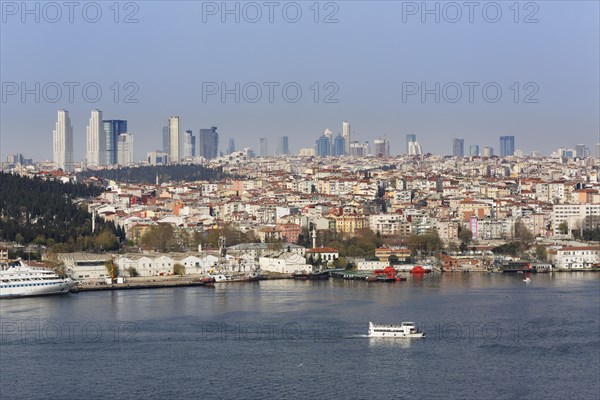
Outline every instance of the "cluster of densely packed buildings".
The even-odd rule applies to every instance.
[[[435,229],[444,242],[458,242],[460,228],[469,228],[478,252],[514,239],[516,222],[522,222],[540,243],[547,245],[556,266],[570,269],[585,268],[600,262],[598,246],[591,243],[574,243],[572,233],[600,226],[600,162],[591,157],[580,159],[517,157],[449,157],[425,155],[380,158],[326,157],[295,157],[247,158],[242,151],[205,162],[208,167],[222,167],[228,178],[219,181],[167,182],[148,184],[105,182],[108,189],[88,206],[94,213],[125,228],[127,238],[135,243],[155,224],[169,224],[178,229],[201,232],[231,223],[243,232],[251,231],[264,243],[279,241],[296,244],[303,230],[329,230],[348,236],[366,228],[385,237],[405,237],[423,234]],[[194,260],[193,265],[201,265],[210,268],[211,260]],[[313,243],[313,247],[323,247],[326,243]],[[166,272],[149,269],[149,274]]]

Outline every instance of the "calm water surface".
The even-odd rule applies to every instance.
[[[53,297],[6,300],[0,301],[0,399],[76,399],[117,398],[140,399],[161,398],[232,399],[300,398],[387,399],[408,398],[445,399],[600,399],[600,275],[591,273],[535,275],[531,284],[524,284],[520,275],[484,274],[451,274],[430,276],[392,284],[332,280],[324,282],[264,281],[257,283],[219,284],[214,288],[186,288],[84,293]],[[394,323],[404,320],[416,321],[428,336],[422,340],[367,339],[367,322]]]

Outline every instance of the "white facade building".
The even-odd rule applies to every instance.
[[[178,116],[171,116],[168,121],[169,143],[169,158],[170,162],[179,162],[181,158],[180,155],[180,121]]]
[[[271,272],[287,274],[291,274],[297,271],[308,271],[312,270],[312,266],[306,263],[305,258],[297,253],[291,252],[284,252],[277,256],[267,257],[259,257],[259,266],[261,270]]]
[[[590,227],[585,225],[596,222],[600,217],[600,204],[553,204],[552,221],[552,226],[554,235],[560,234],[559,228],[562,222],[567,222],[569,230],[578,229],[589,229]]]
[[[346,121],[343,121],[342,126],[342,137],[344,138],[345,142],[345,151],[346,155],[348,155],[352,152],[350,150],[351,138],[350,123]]]
[[[132,134],[128,133],[123,133],[118,136],[117,147],[117,163],[120,165],[128,165],[134,163],[134,138]]]
[[[53,132],[53,161],[57,167],[62,169],[67,172],[73,171],[73,128],[71,124],[70,118],[67,110],[58,110],[58,116],[54,131]]]
[[[590,269],[592,265],[600,263],[600,247],[588,246],[590,247],[564,247],[558,250],[555,259],[555,264],[557,269],[567,270]]]
[[[87,142],[86,163],[91,166],[101,166],[106,165],[106,133],[104,129],[102,118],[102,111],[96,109],[91,111],[91,115],[87,127]]]

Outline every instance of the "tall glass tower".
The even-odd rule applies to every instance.
[[[128,132],[127,127],[127,120],[103,120],[103,124],[104,130],[106,137],[106,164],[110,165],[118,163],[118,148],[117,150],[118,143],[118,139],[119,135]]]
[[[515,151],[515,137],[513,136],[500,136],[500,156],[503,157],[509,156],[513,156]]]
[[[458,138],[454,138],[452,139],[453,147],[453,156],[456,157],[464,157],[464,139]]]
[[[206,159],[211,159],[217,157],[219,142],[219,135],[217,131],[217,127],[214,126],[209,129],[199,129],[199,156],[200,156]]]

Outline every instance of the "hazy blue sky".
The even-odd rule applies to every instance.
[[[340,133],[343,119],[349,121],[356,138],[363,141],[385,136],[391,141],[392,154],[404,152],[405,134],[415,133],[426,152],[450,154],[452,136],[465,138],[466,153],[470,144],[491,145],[499,152],[499,135],[515,135],[517,150],[549,152],[581,143],[591,146],[600,140],[599,1],[552,1],[520,2],[516,24],[514,2],[477,2],[471,23],[468,8],[460,1],[462,15],[455,23],[456,7],[429,1],[427,7],[440,9],[439,24],[433,15],[422,15],[421,2],[367,1],[320,2],[319,23],[315,23],[314,2],[275,2],[274,23],[269,23],[269,8],[260,0],[262,19],[252,24],[256,8],[240,3],[240,22],[236,24],[234,15],[210,15],[202,12],[222,7],[222,2],[181,1],[177,2],[149,1],[122,3],[116,24],[113,2],[97,2],[103,14],[97,23],[86,22],[95,18],[94,4],[79,2],[69,23],[69,8],[61,6],[62,17],[56,19],[56,10],[42,3],[28,2],[31,8],[38,4],[40,21],[23,12],[21,2],[3,2],[0,46],[2,93],[0,156],[18,152],[38,160],[52,158],[51,139],[58,108],[70,110],[75,136],[75,161],[84,158],[85,132],[91,108],[103,110],[105,119],[128,119],[129,131],[135,135],[136,160],[162,145],[161,130],[170,115],[180,115],[182,130],[218,126],[223,150],[232,136],[238,149],[249,146],[258,149],[258,137],[268,137],[271,154],[275,149],[277,136],[288,135],[292,152],[311,146],[326,127]],[[232,89],[235,82],[281,82],[270,104],[266,85],[259,101],[251,104],[242,96],[238,104],[230,94],[222,104],[220,96],[210,96],[203,102],[203,82],[226,82]],[[462,96],[455,104],[449,101],[457,94],[452,83],[437,104],[432,93],[422,102],[420,94],[406,95],[407,82],[424,83],[430,88],[456,81],[462,88]],[[286,102],[280,90],[286,82],[296,82],[304,92],[297,103]],[[86,82],[97,82],[103,94],[96,104],[84,99],[81,88]],[[483,97],[482,86],[493,81],[502,89],[502,96],[494,104]],[[40,83],[40,102],[31,93],[22,101],[11,82],[34,89],[35,81]],[[50,84],[45,97],[41,88],[51,81],[64,86],[61,98],[55,103],[48,101],[56,95]],[[324,103],[326,82],[337,84],[336,103]],[[134,82],[140,90],[133,97],[138,103],[125,103],[126,82]],[[65,82],[79,82],[71,104]],[[319,102],[315,103],[310,86],[317,81],[321,88]],[[472,103],[465,82],[478,82]],[[122,86],[116,103],[111,85],[116,81]],[[303,11],[298,23],[287,22],[295,17],[296,5]],[[131,12],[138,23],[122,23]],[[337,23],[322,22],[333,12]],[[497,9],[499,4],[502,16],[493,24]],[[520,90],[515,104],[515,82],[519,82]],[[495,95],[493,85],[488,92],[490,101]],[[524,23],[535,18],[538,23]]]

